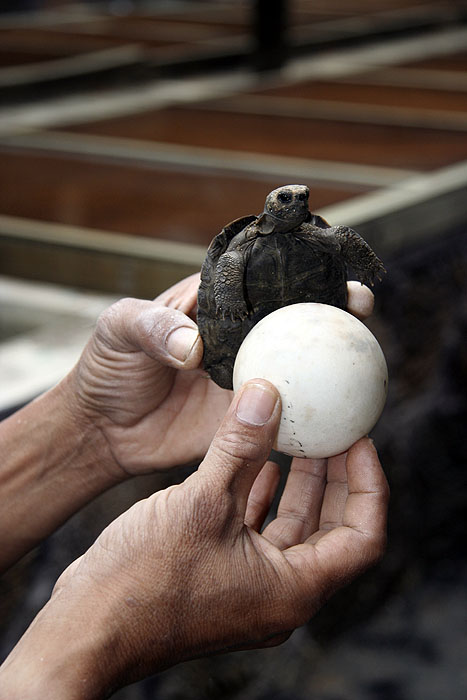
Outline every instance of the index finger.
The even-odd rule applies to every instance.
[[[196,314],[197,296],[200,279],[200,274],[196,273],[178,282],[159,295],[154,299],[154,303],[178,310],[189,316],[192,320],[196,320]]]
[[[374,306],[374,293],[366,286],[357,281],[349,281],[347,284],[347,292],[348,296],[347,303],[347,310],[358,319],[363,321],[372,314]]]
[[[368,438],[362,438],[349,449],[346,460],[348,484],[348,493],[342,519],[342,524],[326,532],[321,532],[317,541],[312,537],[304,543],[286,550],[284,554],[303,577],[303,583],[330,595],[334,591],[377,562],[384,552],[386,541],[386,531],[389,490],[386,478],[382,469],[374,446]]]
[[[327,459],[313,459],[295,458],[292,462],[285,487],[278,508],[276,518],[270,522],[263,532],[263,536],[281,550],[304,541],[317,530],[326,480]]]

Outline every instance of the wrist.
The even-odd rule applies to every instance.
[[[112,653],[114,644],[112,622],[104,613],[105,603],[95,606],[91,617],[83,606],[74,604],[73,600],[59,600],[61,596],[54,596],[40,612],[24,635],[0,668],[0,700],[101,700],[108,697],[117,687],[112,683],[113,671]]]
[[[173,643],[174,630],[171,626],[170,612],[164,604],[165,595],[156,596],[153,589],[157,584],[151,587],[151,593],[160,603],[154,601],[149,611],[140,596],[133,594],[134,582],[130,583],[125,575],[105,576],[91,575],[87,555],[73,563],[60,577],[50,599],[38,615],[0,668],[0,700],[104,700],[121,687],[164,669],[182,659],[184,654],[175,654],[177,647]]]
[[[123,478],[112,466],[110,450],[102,433],[85,420],[77,408],[71,378],[67,377],[58,385],[8,418],[0,424],[0,488],[2,495],[2,507],[0,511],[0,537],[3,544],[0,554],[0,570],[6,568],[48,535],[85,504]]]

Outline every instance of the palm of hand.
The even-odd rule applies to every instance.
[[[114,393],[126,407],[120,411],[111,409],[112,419],[102,426],[115,459],[126,472],[132,474],[141,474],[194,462],[204,456],[213,437],[231,400],[230,393],[222,390],[207,378],[202,370],[197,369],[181,373],[169,368],[153,368],[146,372],[140,372],[136,381],[126,381],[123,390],[131,385],[131,391],[122,397],[123,391]]]
[[[203,462],[183,483],[161,491],[136,504],[105,529],[91,549],[63,573],[55,592],[66,591],[57,601],[66,601],[76,595],[80,610],[84,600],[92,600],[95,613],[120,653],[111,657],[114,668],[107,671],[106,684],[114,677],[128,682],[182,660],[213,651],[268,646],[284,640],[292,629],[304,623],[333,591],[379,559],[384,549],[388,488],[373,446],[365,437],[344,453],[327,459],[293,459],[275,518],[262,528],[279,483],[278,466],[267,460],[280,418],[280,399],[273,386],[258,379],[242,388],[232,402]],[[106,591],[104,598],[89,594],[96,591]]]
[[[182,660],[213,651],[266,647],[282,642],[297,625],[303,624],[335,590],[379,558],[384,548],[384,528],[388,491],[372,444],[364,438],[347,453],[327,460],[294,459],[275,518],[260,532],[279,479],[277,466],[268,461],[255,479],[267,442],[252,454],[246,434],[246,448],[228,425],[224,433],[198,470],[184,482],[137,503],[107,528],[86,555],[67,570],[61,579],[61,586],[76,580],[99,582],[100,589],[117,586],[111,597],[128,602],[112,609],[112,623],[125,632],[127,682],[145,674]],[[226,463],[226,445],[237,453],[235,472]]]

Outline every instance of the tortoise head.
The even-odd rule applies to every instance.
[[[266,199],[262,222],[263,233],[289,231],[309,219],[310,215],[308,207],[309,189],[306,185],[285,185],[270,192]]]

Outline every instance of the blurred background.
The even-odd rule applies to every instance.
[[[238,653],[186,663],[117,693],[118,700],[208,700],[464,700],[467,696],[467,566],[465,557],[467,488],[465,427],[467,414],[467,6],[466,0],[204,0],[77,2],[18,0],[0,3],[0,415],[4,417],[64,376],[78,356],[101,309],[124,294],[149,298],[199,268],[211,238],[233,218],[262,211],[265,194],[284,183],[299,182],[311,186],[311,207],[333,224],[349,224],[363,235],[386,264],[388,275],[376,290],[376,311],[369,324],[385,351],[391,377],[387,407],[373,434],[392,488],[388,553],[381,564],[339,594],[312,621],[278,649]],[[138,499],[186,477],[186,468],[167,474],[136,479],[98,498],[0,579],[0,649],[3,658],[47,599],[60,572],[89,546],[105,525]]]

